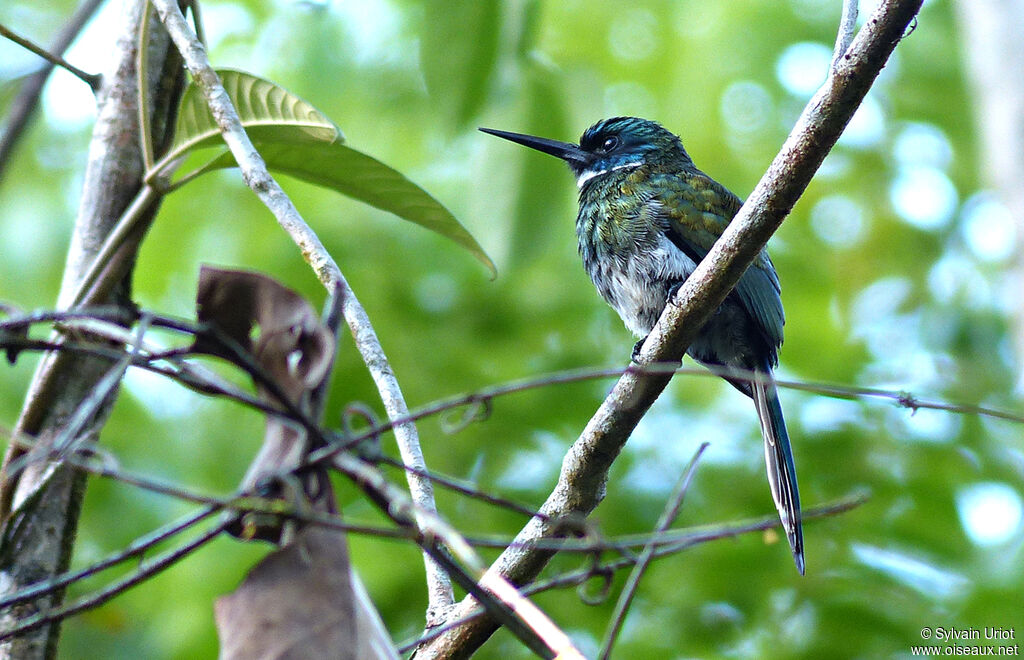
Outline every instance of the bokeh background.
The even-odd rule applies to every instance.
[[[210,0],[201,3],[213,61],[271,79],[318,106],[344,130],[349,144],[401,170],[449,207],[495,259],[499,272],[495,280],[461,248],[422,229],[328,191],[284,178],[285,187],[336,258],[372,319],[410,405],[566,368],[625,366],[634,339],[598,297],[578,261],[573,230],[576,190],[564,164],[477,132],[478,124],[570,140],[599,118],[624,114],[655,118],[680,135],[697,165],[743,197],[752,189],[826,72],[841,8],[838,0],[738,0],[707,2],[352,0],[333,2]],[[654,564],[642,584],[617,649],[620,657],[900,657],[921,641],[921,627],[1022,627],[1024,439],[1017,423],[783,390],[805,507],[866,491],[871,499],[850,514],[806,523],[807,577],[796,575],[784,539],[758,534],[704,545]],[[782,281],[787,320],[780,378],[904,390],[918,397],[1024,410],[1013,319],[1022,297],[1014,276],[1019,224],[986,181],[955,7],[950,0],[931,0],[811,185],[769,246]],[[653,527],[669,490],[700,442],[710,442],[679,519],[679,525],[705,525],[772,513],[756,416],[750,401],[716,379],[678,376],[638,428],[612,472],[607,498],[592,517],[606,534],[641,533]],[[41,113],[0,185],[0,300],[28,309],[53,306],[79,195],[94,106],[85,85],[58,71],[47,88]],[[190,317],[200,263],[262,270],[321,303],[325,294],[287,237],[232,170],[205,176],[167,199],[140,255],[133,288],[141,306]],[[261,440],[262,419],[240,406],[204,398],[156,377],[130,372],[102,441],[124,468],[217,494],[231,493]],[[61,657],[211,658],[217,653],[211,601],[233,588],[268,547],[220,539],[161,576],[65,624]],[[554,484],[561,459],[611,385],[608,380],[553,387],[498,399],[490,418],[451,435],[436,418],[419,426],[429,467],[536,507]],[[96,479],[89,484],[74,563],[81,567],[190,509],[181,502]],[[353,560],[396,640],[412,639],[421,628],[426,601],[420,555],[411,544],[352,537]],[[590,655],[600,642],[613,602],[588,607],[571,589],[535,599]],[[349,336],[343,337],[327,415],[335,421],[348,401],[382,407]],[[0,5],[0,22],[45,43],[74,8],[74,2],[10,0]],[[524,518],[441,491],[439,509],[465,533],[513,535]],[[80,68],[102,70],[120,16],[119,1],[110,1],[67,55]],[[0,425],[12,427],[37,357],[23,354],[15,366],[0,366]],[[6,108],[35,58],[7,42],[0,42],[0,108]],[[481,658],[527,657],[513,637],[500,632],[478,653]],[[344,515],[351,521],[380,522],[372,507],[342,484]],[[587,561],[561,556],[549,574]],[[102,584],[97,580],[71,590],[73,596]]]

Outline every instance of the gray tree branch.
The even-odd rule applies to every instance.
[[[24,453],[18,442],[9,444],[0,481],[0,508],[5,515],[0,550],[0,594],[11,593],[65,571],[68,565],[85,483],[83,473],[66,464],[45,460],[47,449],[115,362],[107,359],[61,352],[47,354],[40,362],[12,437],[34,439],[43,459],[31,462],[19,475],[7,469]],[[98,115],[90,144],[81,201],[71,240],[58,305],[65,305],[112,225],[141,188],[143,174],[139,152],[136,75],[137,47],[136,39],[142,15],[142,1],[128,5],[121,32],[115,44],[115,63],[98,91]],[[157,24],[153,26],[148,76],[151,96],[163,110],[177,103],[175,84],[166,84],[166,79],[181,79],[180,63],[173,55],[166,32]],[[60,624],[55,622],[0,645],[0,658],[42,658],[54,655]],[[0,627],[8,628],[36,612],[60,606],[64,594],[58,591],[31,603],[16,606],[0,612]],[[115,389],[81,430],[74,442],[95,441],[116,395]],[[168,112],[154,110],[154,134],[162,140],[169,134]],[[99,302],[108,302],[125,297],[123,289],[119,295]],[[155,203],[148,212],[155,213]]]
[[[788,214],[852,116],[920,8],[923,0],[883,0],[831,71],[825,85],[808,104],[775,160],[720,239],[679,291],[647,339],[639,357],[640,363],[665,362],[678,364],[697,331],[719,305]],[[534,580],[554,553],[529,546],[539,538],[555,534],[558,520],[568,515],[588,515],[604,497],[608,470],[640,419],[667,385],[672,376],[631,373],[623,375],[564,458],[558,483],[540,510],[547,518],[533,518],[491,568],[520,586]],[[493,620],[486,617],[454,629],[419,648],[417,659],[467,658],[497,629]],[[472,598],[466,598],[451,612],[450,621],[464,618],[477,606]]]

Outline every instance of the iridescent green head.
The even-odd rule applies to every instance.
[[[532,136],[493,129],[480,128],[485,132],[564,159],[575,174],[580,189],[590,179],[613,170],[632,168],[643,165],[676,167],[691,162],[678,137],[653,121],[635,117],[614,117],[597,122],[582,134],[579,145]]]

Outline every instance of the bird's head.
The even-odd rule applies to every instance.
[[[480,128],[483,132],[497,136],[560,158],[567,162],[575,175],[580,189],[589,180],[613,170],[630,169],[644,165],[679,164],[691,162],[678,137],[653,121],[635,117],[615,117],[598,121],[584,132],[578,145],[539,137],[486,128]]]

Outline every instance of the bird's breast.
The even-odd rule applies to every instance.
[[[649,333],[663,310],[672,287],[686,278],[697,265],[654,226],[645,232],[629,232],[618,226],[614,226],[615,218],[603,218],[598,214],[581,214],[577,227],[579,249],[585,268],[601,295],[618,313],[629,330],[641,338]]]

